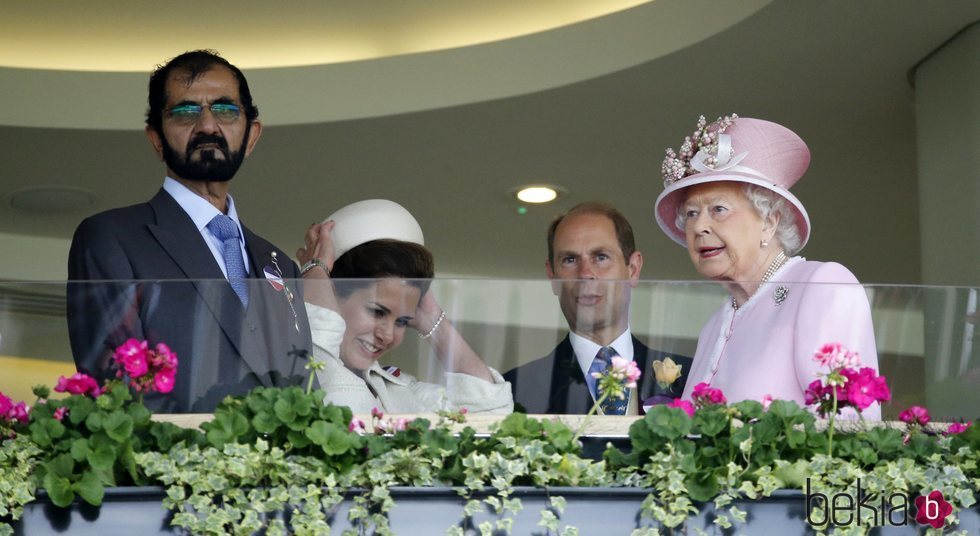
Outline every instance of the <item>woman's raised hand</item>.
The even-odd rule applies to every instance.
[[[325,269],[323,275],[329,276],[329,272],[332,271],[334,260],[334,247],[331,235],[331,232],[335,225],[334,220],[321,223],[315,223],[310,226],[305,234],[304,240],[305,246],[298,249],[296,255],[301,265],[304,265],[312,261],[317,260],[322,263]]]

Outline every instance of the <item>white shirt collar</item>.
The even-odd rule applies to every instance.
[[[217,215],[222,213],[216,207],[174,179],[168,176],[164,181],[163,188],[181,207],[190,217],[199,231],[203,233],[208,223]],[[227,197],[228,210],[226,215],[232,219],[239,228],[240,243],[244,244],[244,236],[233,200],[230,193]]]
[[[587,375],[593,361],[601,346],[592,341],[573,332],[570,332],[569,337],[576,359],[584,375]],[[632,362],[634,350],[632,340],[631,330],[628,326],[625,331],[615,339],[608,345],[615,349],[618,355]]]

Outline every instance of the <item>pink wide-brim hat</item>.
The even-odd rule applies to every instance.
[[[711,166],[710,170],[692,173],[667,185],[656,201],[656,220],[660,227],[669,237],[682,246],[687,247],[685,230],[676,226],[678,206],[686,197],[685,190],[696,185],[714,182],[729,181],[753,184],[774,192],[788,201],[795,214],[795,222],[801,238],[800,250],[808,242],[811,228],[808,214],[802,203],[789,190],[803,175],[809,166],[810,152],[803,140],[796,134],[784,126],[768,121],[750,118],[736,118],[720,137],[727,136],[730,143],[730,157]],[[714,123],[708,130],[714,130]]]
[[[409,211],[396,202],[384,199],[369,199],[350,204],[338,210],[329,216],[324,221],[335,220],[335,226],[331,233],[336,258],[357,246],[373,240],[392,239],[424,245],[424,237],[420,225]]]

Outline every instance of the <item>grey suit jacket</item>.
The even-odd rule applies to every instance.
[[[101,377],[111,376],[111,351],[128,338],[147,339],[151,344],[166,343],[177,355],[179,362],[174,390],[168,395],[148,397],[147,404],[164,412],[209,412],[227,395],[240,395],[257,386],[279,386],[302,382],[305,352],[311,352],[310,332],[300,289],[294,282],[287,282],[293,294],[292,309],[284,291],[271,285],[264,275],[267,267],[271,269],[273,251],[286,280],[299,278],[298,270],[287,254],[242,226],[250,268],[250,295],[247,309],[238,299],[191,219],[168,193],[161,189],[149,202],[104,212],[83,220],[75,232],[69,256],[68,325],[74,359],[78,370]]]

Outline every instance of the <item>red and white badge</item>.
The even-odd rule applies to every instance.
[[[264,273],[265,277],[269,283],[275,290],[280,291],[284,289],[285,285],[283,280],[273,268],[267,265],[264,269]]]

